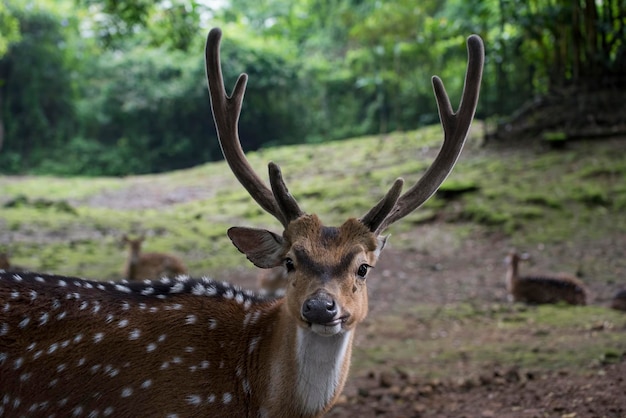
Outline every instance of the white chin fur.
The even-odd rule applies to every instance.
[[[338,334],[342,329],[341,322],[331,325],[311,324],[311,330],[317,334],[321,336],[332,336]]]

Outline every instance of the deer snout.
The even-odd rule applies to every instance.
[[[338,314],[338,307],[336,302],[330,295],[323,293],[317,293],[305,300],[301,309],[301,313],[304,320],[312,324],[327,324],[333,322],[336,318]]]

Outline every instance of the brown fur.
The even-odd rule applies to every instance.
[[[338,228],[324,227],[316,216],[308,215],[291,223],[286,229],[284,239],[266,252],[266,263],[279,264],[287,257],[293,257],[295,267],[289,274],[285,299],[260,299],[233,287],[206,280],[196,281],[188,279],[106,283],[56,276],[0,274],[0,390],[8,399],[3,410],[11,416],[65,416],[109,413],[113,416],[164,416],[169,413],[181,416],[242,417],[315,418],[327,412],[340,394],[347,377],[355,328],[367,315],[367,291],[364,278],[355,274],[361,264],[374,265],[383,244],[357,220],[349,220]],[[297,360],[298,333],[310,331],[312,325],[303,320],[300,309],[308,295],[327,293],[336,300],[343,318],[342,330],[338,335],[315,337],[323,342],[346,337],[344,354],[338,367],[336,386],[327,399],[313,407],[303,407],[300,392],[294,391],[302,381],[302,374],[293,372],[303,360]],[[239,235],[243,231],[247,246],[254,235],[270,234],[266,231],[243,229],[228,232],[238,245]],[[307,369],[315,375],[316,362],[328,360],[323,352]]]
[[[14,272],[20,272],[27,271],[26,267],[19,266],[12,264],[9,257],[7,253],[0,253],[0,270],[2,270]]]
[[[263,293],[270,295],[275,295],[279,296],[283,294],[287,285],[287,270],[282,266],[261,270],[257,277],[257,288]]]
[[[483,43],[476,35],[467,39],[470,57],[461,107],[454,113],[440,78],[432,78],[445,136],[444,144],[429,171],[401,197],[402,180],[396,180],[388,193],[359,220],[349,219],[338,227],[325,227],[315,215],[306,215],[290,195],[277,165],[269,163],[271,190],[253,173],[238,143],[237,124],[247,77],[240,77],[230,98],[223,91],[218,45],[221,33],[217,28],[208,35],[206,53],[212,108],[223,152],[238,179],[262,208],[275,216],[284,227],[282,236],[263,229],[235,227],[227,232],[233,242],[258,268],[285,267],[288,283],[283,299],[261,299],[224,283],[179,277],[174,280],[128,281],[106,284],[65,277],[0,273],[0,391],[3,395],[0,415],[13,416],[105,416],[138,417],[167,416],[190,417],[319,418],[329,411],[340,395],[348,375],[354,334],[368,312],[366,277],[369,269],[374,266],[385,243],[382,231],[420,206],[437,188],[454,165],[467,134],[476,107],[484,57]],[[137,263],[132,263],[127,276],[136,277]],[[138,249],[132,258],[139,260]]]
[[[522,302],[532,304],[540,304],[564,302],[574,305],[586,305],[586,289],[583,283],[577,278],[562,273],[554,275],[536,275],[520,277],[518,274],[518,264],[521,258],[516,252],[512,251],[507,257],[508,268],[506,276],[507,288],[510,299],[516,302]]]
[[[124,243],[128,245],[129,251],[128,259],[123,270],[123,276],[129,280],[146,280],[157,279],[163,277],[172,277],[187,274],[188,270],[181,260],[177,257],[169,254],[153,252],[141,253],[141,246],[146,237],[142,236],[132,240],[128,236],[124,235],[122,239]]]
[[[613,297],[611,301],[611,308],[612,308],[617,310],[626,311],[626,289],[625,289],[618,291]]]

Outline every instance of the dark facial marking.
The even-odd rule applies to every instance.
[[[323,282],[329,281],[336,277],[344,276],[352,267],[352,262],[354,258],[359,252],[359,250],[354,249],[343,256],[339,262],[335,264],[326,263],[322,261],[313,260],[303,249],[295,249],[294,251],[298,264],[298,269],[312,276],[316,276]]]

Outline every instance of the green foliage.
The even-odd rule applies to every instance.
[[[208,26],[223,27],[222,62],[228,91],[242,71],[250,76],[240,123],[241,140],[246,150],[282,144],[316,143],[362,135],[408,130],[439,121],[430,81],[431,74],[441,75],[455,107],[462,89],[466,61],[465,40],[470,33],[478,33],[486,40],[486,64],[478,118],[507,116],[535,94],[585,77],[612,82],[626,67],[623,1],[590,2],[497,0],[396,1],[392,2],[343,0],[328,3],[314,0],[234,0],[230,2],[97,0],[35,0],[26,5],[14,0],[0,7],[0,137],[5,132],[0,162],[1,172],[106,175],[157,172],[186,167],[221,158],[211,118],[203,64],[203,47]],[[4,57],[1,49],[12,42]]]
[[[20,33],[19,20],[15,18],[10,10],[4,2],[0,4],[0,60],[7,51],[10,44],[19,41],[20,37]]]
[[[6,55],[0,61],[0,79],[4,84],[1,91],[2,97],[0,110],[5,132],[3,152],[0,156],[0,164],[3,172],[18,172],[30,169],[48,156],[49,150],[59,146],[74,133],[75,125],[73,86],[71,72],[62,49],[65,42],[60,19],[48,10],[35,8],[27,10],[9,5],[11,13],[19,20],[22,34],[21,40],[13,44]]]

